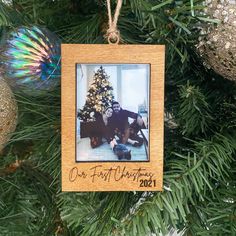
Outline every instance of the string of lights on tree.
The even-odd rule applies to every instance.
[[[95,72],[93,80],[91,84],[87,93],[87,96],[85,104],[83,108],[79,110],[78,115],[79,118],[83,121],[90,121],[94,120],[94,116],[95,112],[102,113],[107,106],[111,106],[112,102],[114,98],[113,93],[113,88],[110,82],[109,81],[109,77],[105,71],[105,70],[102,66]]]

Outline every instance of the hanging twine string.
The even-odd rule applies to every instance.
[[[107,39],[109,44],[118,44],[120,40],[120,33],[118,29],[117,28],[117,23],[121,8],[122,4],[122,0],[117,0],[117,5],[115,10],[114,19],[112,19],[111,11],[111,7],[110,0],[107,0],[107,6],[109,22],[109,27],[107,31],[106,36]]]

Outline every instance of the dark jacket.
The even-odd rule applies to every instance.
[[[113,130],[119,129],[118,130],[123,133],[129,126],[128,119],[129,117],[135,119],[137,119],[138,115],[137,113],[131,112],[127,110],[120,109],[119,113],[117,115],[114,111],[111,118],[111,123],[110,121]]]
[[[108,123],[106,126],[103,120],[102,114],[98,113],[96,113],[95,116],[96,121],[95,122],[95,126],[91,136],[95,136],[102,137],[107,139],[108,143],[111,141],[112,137],[112,131],[111,124],[109,118],[108,119]]]

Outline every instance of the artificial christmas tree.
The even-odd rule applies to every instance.
[[[92,83],[91,83],[88,91],[87,94],[86,102],[83,108],[79,111],[78,115],[81,120],[84,121],[94,120],[94,116],[95,112],[102,113],[106,107],[111,106],[112,102],[114,98],[113,93],[113,89],[110,82],[109,83],[109,78],[105,71],[105,70],[102,66],[95,72],[94,77]]]
[[[110,82],[109,81],[109,77],[106,73],[104,68],[101,66],[94,74],[94,76],[92,82],[89,87],[85,104],[83,108],[78,112],[78,116],[81,121],[80,124],[80,134],[81,138],[88,137],[92,132],[92,131],[96,129],[96,123],[94,122],[96,115],[96,113],[102,113],[106,107],[111,106],[114,97],[113,94],[113,89]]]
[[[22,94],[19,90],[15,94],[19,109],[18,127],[11,142],[3,151],[0,158],[0,235],[17,235],[21,236],[32,235],[62,236],[71,235],[89,236],[100,235],[134,235],[143,236],[168,232],[171,227],[184,231],[186,235],[234,235],[236,230],[236,217],[235,213],[236,189],[235,175],[236,171],[236,86],[234,81],[230,81],[203,66],[203,62],[196,52],[199,35],[198,29],[207,24],[215,24],[213,19],[201,13],[205,5],[200,1],[176,1],[128,0],[123,2],[118,22],[122,42],[132,44],[166,44],[165,111],[170,114],[176,124],[174,128],[167,123],[165,134],[164,187],[163,192],[130,192],[62,193],[60,179],[60,88],[56,87],[53,91],[34,96]],[[2,38],[10,29],[16,29],[20,26],[43,25],[60,37],[63,43],[105,43],[103,36],[107,28],[107,11],[105,1],[95,0],[82,1],[70,0],[15,0],[10,3],[0,2],[0,33]],[[112,1],[111,8],[115,9],[116,1]]]

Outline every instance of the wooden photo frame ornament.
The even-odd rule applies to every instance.
[[[164,71],[165,49],[164,45],[92,45],[87,44],[83,45],[69,44],[62,44],[62,135],[62,191],[162,191],[163,181],[163,156],[164,110]],[[150,70],[149,93],[150,98],[149,105],[150,109],[149,122],[149,160],[144,162],[84,162],[75,162],[76,148],[76,118],[77,114],[76,103],[76,64],[99,64],[150,64]]]

